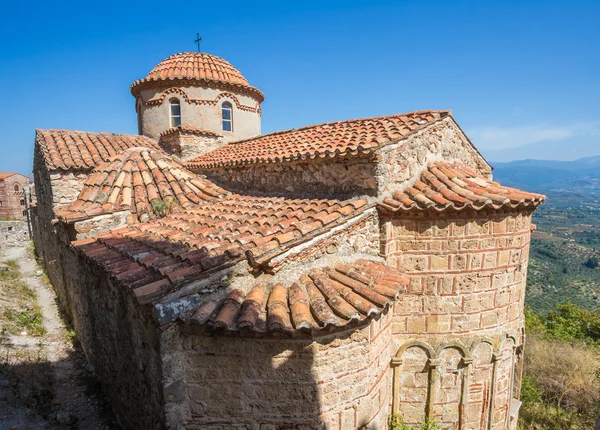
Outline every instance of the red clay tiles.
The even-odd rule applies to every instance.
[[[327,123],[263,135],[235,142],[210,152],[186,163],[187,167],[193,169],[207,169],[257,163],[270,163],[330,157],[331,158],[369,154],[381,147],[401,140],[418,130],[449,115],[450,111],[421,111],[404,114]]]
[[[251,86],[241,73],[227,61],[219,57],[207,53],[191,52],[183,52],[171,56],[162,61],[150,71],[146,77],[133,83],[131,87],[132,94],[136,95],[144,88],[157,83],[175,83],[183,81],[192,82],[196,81],[203,84],[219,83],[226,84],[240,90],[250,92],[262,102],[264,95],[257,89]]]
[[[136,147],[145,147],[161,151],[157,143],[147,137],[138,135],[99,133],[86,132],[67,130],[48,130],[36,129],[36,141],[40,148],[49,171],[74,169],[83,170],[89,170],[117,155],[126,149]]]
[[[262,263],[311,238],[349,220],[370,207],[365,199],[349,201],[306,199],[287,199],[279,197],[260,197],[232,195],[209,202],[202,202],[189,209],[141,224],[114,229],[95,238],[73,242],[74,246],[127,286],[133,289],[140,301],[147,302],[176,287],[181,281],[190,282],[203,276],[208,271],[219,270],[247,258]],[[352,212],[344,210],[350,207]]]
[[[135,222],[148,220],[182,208],[188,208],[202,202],[211,200],[229,193],[206,179],[198,176],[187,170],[166,154],[146,148],[131,148],[114,157],[110,161],[99,166],[86,180],[83,188],[77,200],[68,206],[57,210],[57,214],[64,222],[71,222],[103,214],[126,210],[136,214]]]
[[[387,210],[396,211],[423,210],[460,210],[468,208],[477,210],[488,207],[496,209],[503,207],[535,207],[544,202],[545,196],[540,194],[526,192],[503,186],[478,174],[465,166],[457,163],[441,162],[430,163],[413,185],[396,192],[393,197],[384,199],[379,205]]]
[[[397,298],[399,294],[405,290],[409,283],[409,278],[382,263],[365,260],[359,260],[349,264],[342,264],[322,269],[313,269],[307,274],[301,275],[297,281],[286,287],[280,283],[272,285],[257,284],[246,293],[239,289],[234,289],[220,301],[212,300],[202,304],[187,321],[209,329],[228,332],[247,332],[261,335],[275,333],[313,332],[344,327],[354,322],[360,322],[379,314]]]

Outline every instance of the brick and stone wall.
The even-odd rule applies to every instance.
[[[28,227],[26,221],[0,221],[0,248],[5,247],[17,247],[26,246],[30,240]]]
[[[427,418],[434,420],[444,428],[454,428],[452,423],[460,423],[461,428],[504,428],[505,423],[516,424],[508,415],[512,399],[518,397],[519,387],[515,380],[523,344],[525,286],[531,228],[531,213],[515,211],[458,212],[450,215],[447,210],[444,214],[402,215],[382,215],[382,250],[388,263],[410,273],[412,281],[408,291],[394,306],[393,335],[398,351],[393,362],[396,388],[393,402],[394,410],[402,415],[407,424],[418,424]]]
[[[471,143],[467,137],[450,116],[410,136],[397,144],[382,148],[378,153],[379,160],[375,174],[377,182],[377,195],[382,196],[387,196],[403,186],[408,181],[418,176],[427,166],[427,162],[443,160],[450,161],[457,161],[487,177],[491,177],[491,167]]]
[[[164,420],[163,397],[161,380],[162,374],[162,364],[159,338],[160,334],[155,325],[149,309],[138,304],[130,291],[106,275],[104,271],[69,247],[68,240],[59,225],[58,235],[61,241],[58,252],[53,254],[61,271],[61,285],[54,284],[61,303],[67,301],[70,320],[94,373],[102,383],[103,391],[109,400],[120,428],[162,428]]]
[[[265,194],[319,197],[351,196],[356,195],[375,195],[377,186],[374,176],[376,163],[369,159],[355,159],[357,158],[333,162],[329,160],[311,160],[310,162],[258,164],[208,170],[200,170],[192,168],[191,170],[204,174],[209,178],[227,188],[235,190],[241,193],[258,191]]]
[[[169,153],[175,156],[181,161],[187,161],[223,146],[225,142],[223,138],[219,136],[208,135],[197,132],[176,131],[162,134],[158,143],[163,148]]]
[[[3,179],[0,179],[0,219],[24,219],[25,215],[24,211],[26,210],[24,188],[29,185],[29,178],[26,176],[18,174],[14,174]]]

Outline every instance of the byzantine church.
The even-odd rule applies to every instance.
[[[226,60],[207,53],[189,52],[170,56],[130,86],[137,114],[139,135],[37,129],[35,134],[33,236],[37,252],[121,428],[216,429],[386,429],[392,420],[409,426],[436,425],[443,429],[516,429],[524,350],[524,300],[533,212],[545,196],[503,186],[492,179],[492,168],[465,134],[449,110],[431,110],[332,122],[261,135],[263,93]]]

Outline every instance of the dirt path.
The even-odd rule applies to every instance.
[[[59,429],[63,428],[88,429],[115,429],[111,415],[107,408],[96,381],[86,368],[87,364],[82,351],[72,345],[68,331],[60,318],[53,290],[42,282],[41,271],[35,260],[31,258],[25,248],[5,248],[0,261],[17,260],[25,282],[36,291],[46,333],[43,338],[26,335],[10,336],[4,337],[0,346],[0,429]]]

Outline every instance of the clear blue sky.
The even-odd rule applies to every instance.
[[[423,109],[452,109],[458,123],[492,162],[523,158],[570,159],[600,154],[600,1],[568,1],[417,1],[371,2],[342,1],[214,2],[202,1],[107,1],[99,2],[5,2],[0,33],[0,79],[4,101],[1,105],[0,171],[31,172],[34,128],[52,128],[137,133],[133,96],[129,95],[129,83],[144,76],[155,64],[173,53],[194,50],[196,31],[203,37],[202,50],[226,58],[267,95],[263,107],[263,132],[335,120],[388,114]]]

